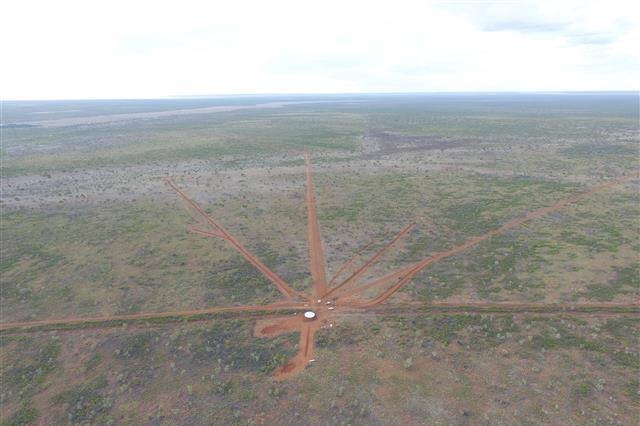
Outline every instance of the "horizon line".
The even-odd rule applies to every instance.
[[[117,97],[109,98],[105,97],[69,98],[14,98],[8,99],[0,98],[0,103],[9,102],[38,102],[83,101],[131,101],[164,100],[213,99],[236,98],[299,96],[377,96],[420,95],[488,95],[515,94],[632,94],[640,94],[640,89],[622,89],[618,90],[498,90],[476,91],[424,91],[356,92],[275,92],[253,93],[218,94],[186,95],[168,95],[153,97]]]

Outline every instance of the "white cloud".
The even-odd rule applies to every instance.
[[[638,6],[632,1],[582,2],[442,2],[404,1],[385,2],[343,1],[306,2],[298,1],[186,1],[174,2],[142,1],[112,1],[108,2],[23,0],[4,4],[0,26],[2,41],[2,65],[0,69],[0,95],[4,98],[120,98],[207,94],[321,92],[555,90],[638,90],[639,61],[637,47],[640,43]]]

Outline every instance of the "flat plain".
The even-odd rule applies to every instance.
[[[225,243],[185,232],[185,225],[193,221],[163,181],[168,175],[272,269],[297,290],[309,291],[304,151],[313,158],[316,205],[329,276],[368,242],[388,240],[411,220],[417,224],[402,242],[370,271],[370,279],[488,231],[528,211],[551,205],[586,188],[638,171],[639,137],[637,93],[573,93],[569,94],[496,94],[289,96],[141,101],[81,101],[7,102],[3,103],[0,267],[2,291],[1,323],[200,309],[275,302],[280,297],[276,289]],[[0,335],[2,424],[184,424],[307,424],[632,425],[640,414],[639,314],[430,313],[418,309],[431,303],[629,304],[639,302],[640,201],[637,179],[617,185],[427,267],[388,302],[399,308],[337,314],[333,328],[317,333],[315,363],[287,380],[273,380],[272,373],[296,352],[296,333],[258,339],[251,334],[258,315],[213,315],[200,321],[126,322],[116,326],[5,332]]]

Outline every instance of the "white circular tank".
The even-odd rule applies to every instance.
[[[311,320],[315,319],[316,315],[316,313],[312,311],[307,311],[303,313],[305,314],[304,315],[305,319],[310,320]]]

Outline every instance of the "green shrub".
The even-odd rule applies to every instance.
[[[1,422],[0,426],[21,426],[30,424],[39,417],[38,411],[32,406],[25,403],[19,408],[17,412],[13,414],[10,418]]]
[[[104,416],[113,404],[113,400],[103,394],[107,384],[106,378],[102,375],[89,382],[88,382],[55,396],[51,401],[57,404],[68,403],[67,416],[71,424],[90,422]]]

